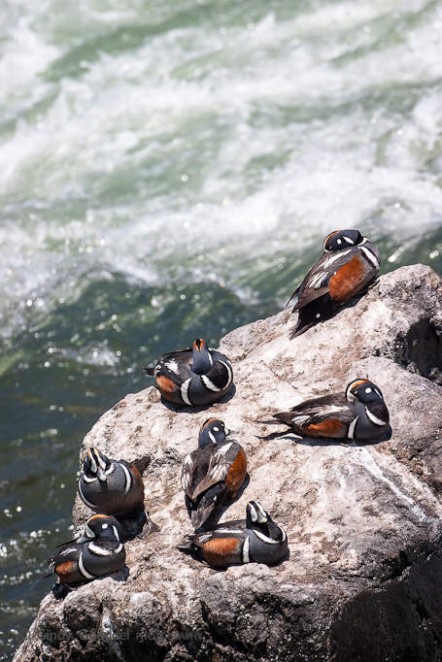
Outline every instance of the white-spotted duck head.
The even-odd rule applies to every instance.
[[[345,394],[348,401],[353,401],[357,400],[364,404],[376,402],[384,401],[382,391],[374,383],[367,379],[355,379],[347,385]]]
[[[208,418],[202,425],[199,432],[198,443],[199,447],[202,448],[211,444],[219,444],[225,441],[226,437],[232,432],[227,428],[222,420],[214,418]]]
[[[330,233],[325,239],[323,243],[323,252],[333,252],[351,248],[352,247],[362,243],[365,239],[358,229],[348,229],[346,230],[341,230]]]

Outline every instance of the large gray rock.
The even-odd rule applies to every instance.
[[[390,272],[359,303],[293,340],[288,339],[294,322],[288,311],[237,329],[222,339],[221,348],[233,361],[237,391],[234,398],[205,410],[176,410],[161,403],[153,387],[126,397],[103,416],[85,438],[83,448],[94,444],[110,456],[134,461],[144,472],[148,508],[160,531],[126,544],[129,580],[119,583],[108,577],[75,590],[60,602],[47,595],[26,640],[16,655],[16,661],[143,660],[316,660],[384,662],[388,660],[440,660],[442,636],[442,551],[441,547],[442,419],[441,280],[429,267],[419,265]],[[274,568],[252,564],[217,572],[178,552],[174,546],[191,530],[180,485],[180,467],[183,457],[195,447],[199,425],[209,416],[220,416],[235,430],[248,455],[250,483],[239,500],[223,515],[225,520],[244,516],[246,502],[258,498],[277,521],[287,529],[291,558]],[[267,441],[256,438],[275,430],[259,421],[306,398],[344,389],[347,382],[358,376],[367,376],[381,387],[390,410],[394,437],[375,446],[295,439],[292,435]],[[73,515],[77,524],[91,514],[77,500]]]

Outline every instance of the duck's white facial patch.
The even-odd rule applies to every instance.
[[[219,432],[219,428],[218,427],[214,427],[213,430],[215,432]]]
[[[345,236],[343,237],[346,242],[350,244],[354,245],[354,241],[349,237],[347,236]],[[339,239],[338,242],[339,244]]]
[[[340,245],[342,244],[342,240],[341,239],[337,239],[337,244]]]
[[[109,525],[107,524],[109,523],[103,523],[102,525],[102,529],[107,529]]]
[[[372,388],[371,387],[367,387],[365,390],[365,394],[366,393],[368,394],[372,392]]]
[[[93,530],[90,528],[88,524],[85,525],[85,529],[84,531],[86,536],[91,538],[95,538],[95,534]]]

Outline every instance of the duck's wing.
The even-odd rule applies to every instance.
[[[359,251],[356,246],[341,251],[323,254],[307,274],[293,294],[288,303],[294,303],[293,312],[307,305],[313,301],[327,294],[328,294],[330,281],[336,273],[338,273],[354,256],[358,255]]]
[[[196,484],[195,480],[190,498],[194,501],[202,494],[211,487],[218,483],[225,481],[230,474],[231,469],[235,468],[237,473],[245,473],[247,465],[244,452],[241,445],[234,441],[227,441],[218,446],[214,446],[208,462],[205,474]],[[236,469],[236,463],[239,467]]]
[[[144,372],[152,376],[162,375],[173,378],[180,374],[182,369],[188,377],[190,371],[190,367],[192,360],[192,348],[183,349],[172,351],[164,354],[156,361],[154,365],[150,365],[143,368]]]
[[[82,579],[82,577],[79,571],[79,561],[83,548],[82,544],[69,543],[56,554],[48,559],[48,576],[54,573],[58,575],[61,581],[78,581]]]
[[[353,421],[355,414],[354,407],[342,396],[334,394],[319,398],[308,400],[294,407],[289,411],[276,413],[274,418],[284,423],[293,429],[295,433],[302,436],[342,438],[346,436],[349,424]]]
[[[215,447],[214,445],[199,449],[197,449],[188,454],[185,458],[182,465],[181,481],[182,487],[187,496],[192,500],[192,496],[194,491],[203,479],[206,477],[211,456]]]

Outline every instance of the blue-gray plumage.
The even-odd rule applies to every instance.
[[[192,534],[185,537],[178,549],[215,568],[223,568],[233,565],[238,565],[251,562],[262,563],[272,566],[281,561],[288,554],[288,543],[286,533],[279,525],[275,523],[259,502],[251,500],[247,505],[245,520],[237,520],[223,523],[206,532]]]
[[[210,404],[222,398],[231,388],[233,381],[233,371],[229,359],[223,354],[208,347],[206,342],[202,338],[195,340],[191,348],[175,351],[162,355],[153,367],[147,367],[143,370],[148,374],[154,376],[157,387],[165,400],[181,405],[192,406],[198,406]]]
[[[297,435],[301,437],[316,437],[365,441],[381,441],[391,438],[392,431],[389,421],[389,412],[380,389],[373,382],[359,377],[348,384],[345,391],[345,395],[338,393],[329,394],[321,397],[307,400],[295,406],[289,411],[279,412],[274,415],[272,420],[262,422],[271,423],[280,422],[288,426]],[[285,431],[267,435],[271,438],[286,435]]]
[[[55,573],[58,578],[58,583],[69,587],[123,570],[125,566],[125,551],[124,546],[120,539],[121,530],[118,521],[112,516],[97,514],[88,519],[85,525],[83,534],[78,538],[63,545],[58,553],[49,559],[48,566],[51,573]]]

